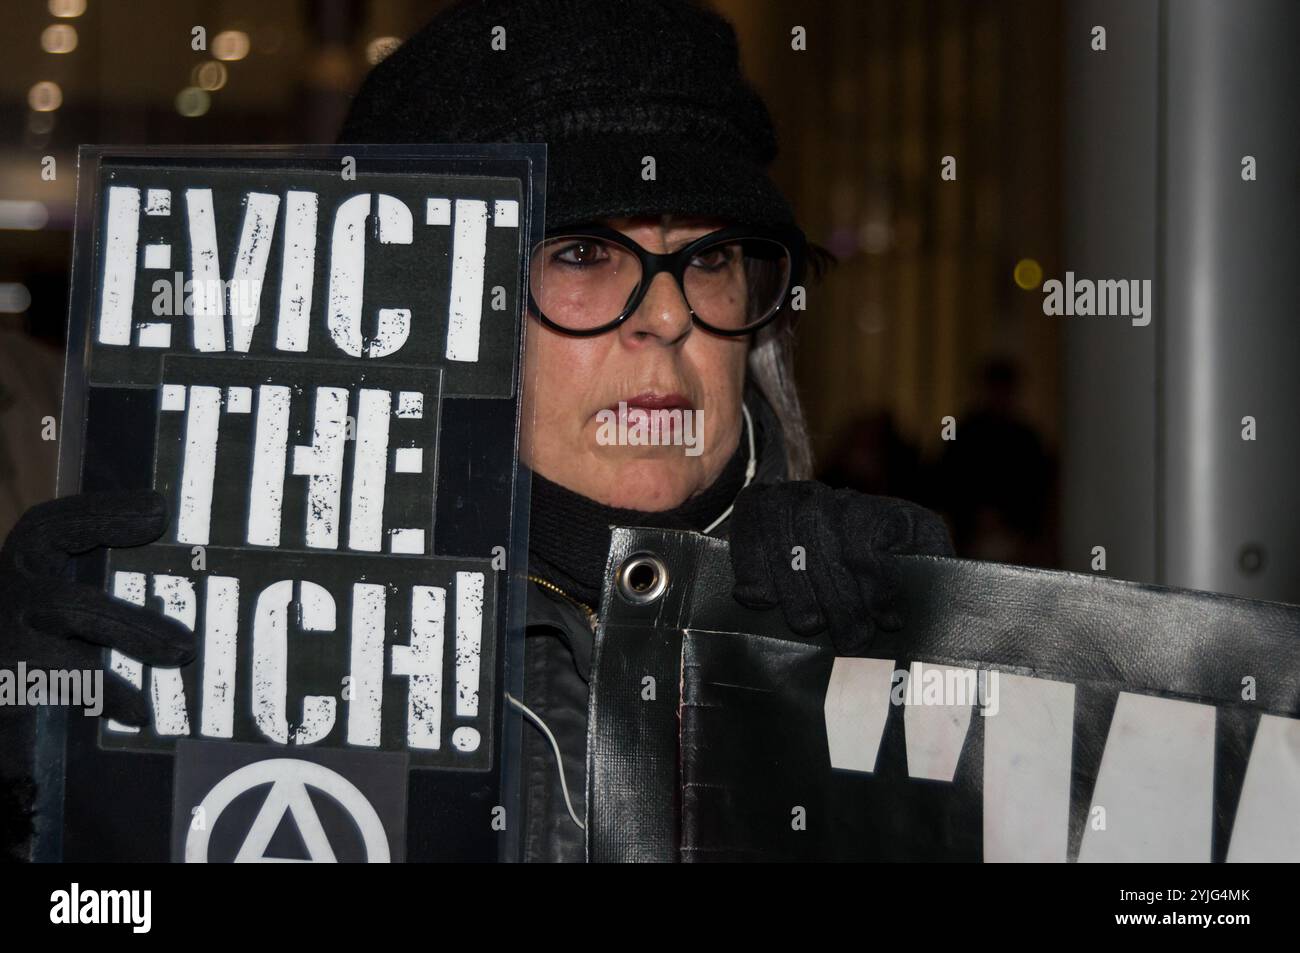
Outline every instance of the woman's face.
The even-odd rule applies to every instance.
[[[742,433],[741,404],[749,338],[725,338],[695,327],[678,283],[667,272],[656,275],[638,309],[616,329],[587,339],[564,335],[536,321],[530,321],[525,372],[523,460],[535,473],[604,505],[648,511],[671,509],[712,484],[735,451]],[[673,218],[610,219],[607,223],[653,253],[669,253],[723,225],[713,220]],[[644,432],[653,416],[662,424],[690,416],[700,424],[699,433],[685,426],[679,440],[663,425],[656,445],[630,445],[636,438],[619,441],[619,433]],[[591,255],[588,249],[567,252],[570,259]],[[688,437],[698,442],[694,448],[683,445]],[[627,426],[618,426],[621,413]]]

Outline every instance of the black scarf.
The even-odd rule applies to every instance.
[[[532,478],[529,537],[529,573],[553,584],[593,608],[599,603],[611,535],[610,526],[637,526],[700,531],[718,518],[732,504],[743,485],[748,456],[748,439],[743,434],[738,448],[718,478],[709,487],[672,510],[649,512],[605,506],[554,483],[534,472]]]

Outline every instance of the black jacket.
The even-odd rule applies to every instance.
[[[527,597],[523,702],[550,728],[560,748],[573,807],[579,818],[585,818],[588,695],[595,623],[599,607],[583,604],[550,581],[531,574]],[[541,731],[530,722],[523,725],[522,768],[523,830],[522,843],[524,861],[585,861],[585,836],[567,812],[553,750]],[[751,392],[746,401],[758,430],[758,465],[753,482],[772,482],[787,479],[785,448],[775,414],[764,399]],[[711,535],[726,536],[728,521],[724,521]]]

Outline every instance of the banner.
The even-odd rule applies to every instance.
[[[153,719],[143,728],[69,717],[64,739],[56,723],[43,726],[42,803],[61,807],[62,825],[42,824],[37,855],[49,859],[494,859],[511,851],[501,823],[510,794],[504,708],[509,633],[520,639],[528,496],[517,467],[520,365],[528,251],[541,234],[542,147],[346,147],[270,150],[82,150],[60,492],[152,486],[170,503],[171,526],[155,545],[112,552],[85,574],[119,598],[160,610],[195,632],[200,658],[182,669],[149,668],[113,650],[106,665],[147,695]]]
[[[693,534],[654,530],[615,530],[593,664],[587,798],[589,851],[593,860],[1184,861],[1297,861],[1300,853],[1300,607],[1072,574],[938,557],[898,557],[904,629],[882,635],[867,658],[840,658],[826,643],[803,640],[785,630],[779,611],[753,612],[734,602],[727,543]]]

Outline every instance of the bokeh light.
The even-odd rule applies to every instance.
[[[51,15],[62,18],[74,18],[84,14],[86,7],[86,0],[49,0],[48,9]]]
[[[183,89],[178,93],[175,102],[177,111],[183,116],[191,118],[201,116],[208,112],[210,105],[210,97],[208,92],[198,87],[191,86]]]
[[[223,63],[215,61],[207,61],[193,68],[191,75],[192,85],[209,92],[218,91],[226,85],[228,74],[227,69]]]
[[[31,304],[31,294],[25,285],[15,282],[0,283],[0,313],[19,314],[25,312]]]
[[[1032,290],[1038,288],[1042,282],[1043,276],[1043,269],[1037,261],[1031,258],[1020,259],[1015,266],[1013,276],[1015,283],[1024,290]]]
[[[227,61],[236,61],[244,59],[248,55],[250,48],[250,40],[247,33],[237,30],[228,30],[219,33],[212,39],[211,50],[213,57],[218,60]]]
[[[28,91],[28,103],[31,109],[37,112],[48,112],[56,110],[60,107],[63,101],[62,90],[56,82],[46,80],[37,82]]]
[[[0,199],[0,229],[37,230],[44,228],[48,221],[48,210],[42,202],[31,200],[18,200]]]
[[[54,54],[62,54],[69,53],[76,49],[78,41],[77,31],[73,26],[66,24],[54,24],[45,28],[41,35],[41,47],[46,52]]]

